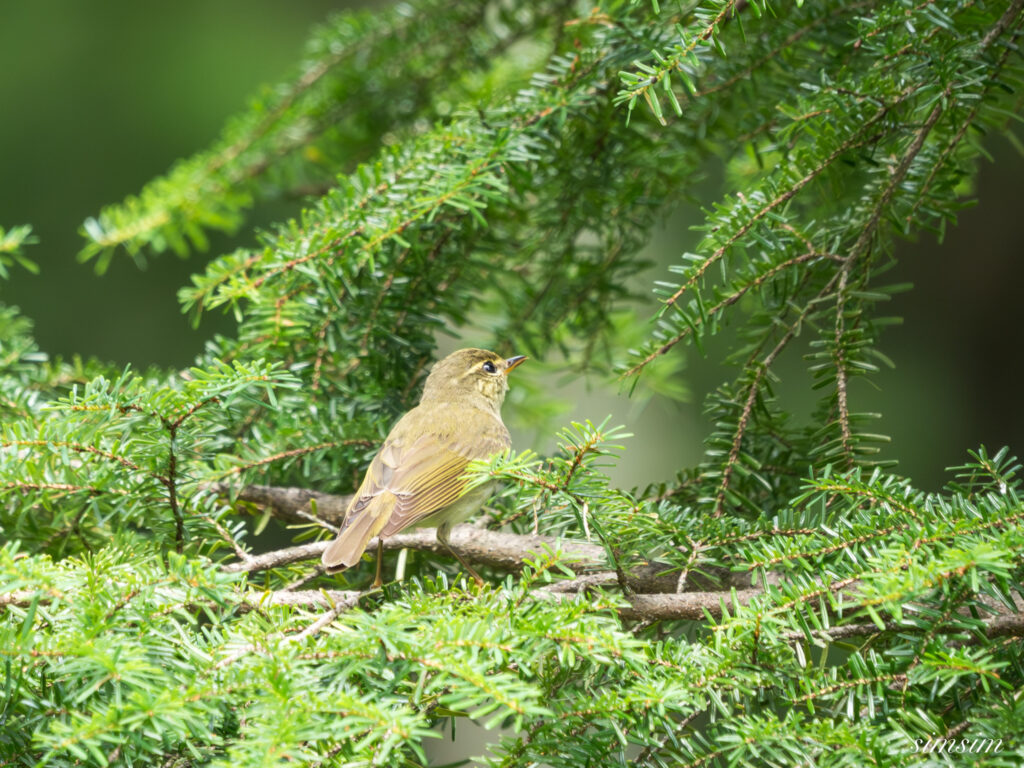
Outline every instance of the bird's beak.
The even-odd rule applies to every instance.
[[[518,355],[505,360],[506,366],[505,373],[506,375],[523,362],[528,359],[527,356]]]

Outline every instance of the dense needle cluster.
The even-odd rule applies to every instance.
[[[962,204],[987,132],[1002,130],[1022,112],[1021,0],[802,2],[712,0],[687,4],[433,1],[370,14],[340,14],[317,30],[295,75],[229,124],[216,144],[85,223],[82,257],[102,267],[125,251],[138,259],[203,247],[207,229],[238,230],[254,201],[288,193],[312,196],[296,217],[201,265],[180,299],[188,312],[232,311],[238,331],[210,340],[190,370],[133,372],[98,361],[51,363],[31,340],[29,323],[12,308],[0,309],[0,757],[2,765],[427,765],[425,744],[463,719],[506,727],[485,758],[496,765],[905,765],[920,759],[912,745],[930,737],[1002,739],[1000,751],[971,756],[979,765],[1018,765],[1024,755],[1021,595],[1024,509],[1018,463],[1006,452],[974,451],[941,493],[924,493],[876,462],[877,435],[849,383],[888,362],[877,348],[884,300],[901,287],[884,282],[893,235],[947,227]],[[393,420],[415,402],[444,328],[469,329],[481,346],[553,360],[563,350],[580,369],[618,364],[624,389],[671,387],[686,346],[700,349],[728,323],[741,329],[729,354],[736,374],[706,399],[712,425],[703,462],[657,488],[615,489],[603,471],[621,448],[622,431],[588,422],[563,429],[555,455],[508,454],[475,467],[476,482],[506,481],[489,521],[520,548],[486,561],[484,591],[451,590],[452,559],[413,539],[408,582],[378,603],[358,599],[372,566],[327,580],[315,567],[334,519],[327,501],[351,492]],[[728,193],[705,204],[703,239],[656,286],[661,308],[653,324],[633,313],[640,249],[660,215],[693,196],[701,169],[725,165]],[[804,353],[819,402],[810,427],[778,406],[776,364],[789,348]],[[0,231],[0,271],[26,259],[27,228]],[[270,558],[253,538],[275,515],[291,523]],[[275,491],[304,503],[252,506]]]

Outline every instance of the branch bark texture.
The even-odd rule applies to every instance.
[[[578,575],[575,579],[558,581],[535,590],[537,599],[572,599],[601,587],[620,588],[625,601],[616,608],[623,619],[641,621],[718,619],[731,607],[748,604],[764,591],[750,585],[750,576],[746,572],[703,566],[700,573],[688,573],[680,591],[680,575],[677,569],[658,563],[633,564],[616,573],[603,546],[581,540],[489,530],[466,523],[452,529],[450,546],[471,563],[513,573],[521,572],[527,561],[549,552],[560,552],[560,561]],[[306,522],[317,517],[335,527],[341,523],[351,497],[328,494],[306,489],[251,485],[235,491],[223,484],[212,484],[206,487],[218,494],[267,509],[276,517],[287,522]],[[253,573],[320,558],[329,541],[320,541],[249,556],[221,567],[228,573]],[[334,590],[281,590],[262,600],[278,605],[318,606],[342,612],[358,603],[359,592]],[[383,548],[388,551],[407,549],[446,555],[448,550],[437,540],[435,529],[415,529],[383,539]],[[880,629],[873,624],[844,625],[814,633],[813,637],[829,642],[886,631],[907,631],[906,626]],[[1024,636],[1024,614],[1002,614],[984,621],[987,637]],[[842,591],[853,596],[856,583],[844,585]],[[367,545],[367,552],[376,552],[376,538]],[[797,643],[806,637],[801,633],[788,639]]]

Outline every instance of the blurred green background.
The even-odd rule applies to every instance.
[[[297,67],[310,27],[336,8],[352,5],[320,0],[283,3],[275,0],[182,0],[172,3],[140,3],[118,0],[83,3],[72,0],[49,0],[43,3],[4,3],[0,32],[0,167],[4,182],[0,191],[0,225],[32,224],[40,243],[28,251],[42,269],[38,277],[21,273],[1,289],[3,301],[17,304],[35,321],[37,340],[50,354],[92,356],[135,364],[186,365],[210,334],[210,326],[192,331],[179,310],[175,294],[205,259],[231,248],[232,239],[213,234],[210,252],[184,261],[168,254],[151,260],[142,272],[127,257],[115,259],[102,279],[74,259],[83,242],[76,230],[103,206],[138,192],[148,180],[165,172],[174,162],[213,142],[227,117],[244,109],[261,86],[275,84]],[[296,203],[259,211],[258,224],[295,208]],[[231,327],[220,316],[207,317],[222,329]]]
[[[309,27],[332,10],[353,5],[323,0],[284,3],[273,0],[184,0],[171,4],[50,0],[44,3],[4,3],[0,35],[0,225],[32,224],[41,242],[28,252],[42,266],[39,277],[20,271],[0,289],[0,300],[18,305],[34,320],[39,344],[50,354],[94,356],[143,369],[150,364],[187,366],[213,330],[231,331],[226,316],[209,316],[193,331],[177,306],[176,291],[206,259],[252,240],[245,229],[235,239],[213,236],[210,252],[183,261],[169,255],[150,260],[145,271],[121,257],[102,278],[76,260],[79,224],[107,203],[119,201],[182,158],[212,142],[226,117],[242,109],[261,86],[282,80],[297,63]],[[977,190],[980,205],[966,210],[940,247],[931,233],[897,247],[901,264],[883,282],[913,281],[917,289],[897,297],[886,310],[906,320],[884,334],[882,347],[898,368],[854,383],[851,393],[854,410],[883,412],[878,430],[894,437],[885,455],[900,459],[899,471],[929,489],[948,479],[943,467],[961,462],[967,449],[981,445],[1024,450],[1024,409],[1021,405],[1019,359],[1024,340],[1022,195],[1024,161],[1005,138],[995,136],[986,141],[995,161],[982,163]],[[615,479],[625,485],[671,477],[675,468],[698,461],[707,425],[700,408],[704,394],[730,375],[728,370],[690,350],[686,374],[691,403],[655,398],[639,406],[602,380],[575,382],[561,393],[569,408],[564,418],[602,418],[609,413],[635,433]],[[646,282],[666,276],[665,265],[695,244],[699,210],[681,209],[654,238],[648,252],[657,264]],[[810,378],[795,354],[779,370],[789,390],[785,404],[806,418],[810,411]],[[262,206],[251,223],[260,226],[295,211],[297,201]]]

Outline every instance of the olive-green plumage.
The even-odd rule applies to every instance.
[[[330,573],[355,565],[374,536],[383,539],[411,527],[438,527],[438,539],[454,554],[479,583],[483,580],[448,544],[449,528],[476,512],[490,494],[490,486],[479,486],[466,493],[464,473],[471,460],[487,458],[508,448],[511,440],[499,412],[508,388],[507,374],[525,359],[521,356],[505,359],[490,351],[474,348],[458,350],[434,365],[426,381],[420,403],[397,422],[368,469],[362,483],[348,509],[339,535],[326,549],[321,560]],[[380,580],[380,551],[378,547],[377,584]]]

